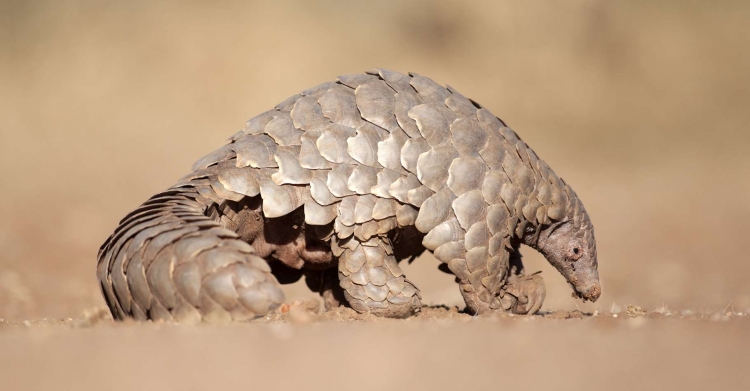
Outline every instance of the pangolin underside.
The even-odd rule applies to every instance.
[[[524,243],[540,251],[565,276],[579,297],[595,301],[600,294],[593,226],[577,195],[507,125],[479,104],[423,76],[378,69],[364,74],[348,75],[301,92],[251,120],[222,147],[195,162],[192,172],[127,215],[99,251],[97,274],[105,299],[115,319],[133,318],[188,322],[246,320],[265,315],[285,301],[278,282],[296,281],[304,274],[309,287],[324,296],[327,307],[346,304],[358,312],[402,318],[419,311],[422,297],[415,284],[404,276],[398,262],[429,250],[443,263],[442,268],[454,274],[470,312],[510,311],[521,314],[537,312],[546,294],[541,277],[524,275],[518,248]]]

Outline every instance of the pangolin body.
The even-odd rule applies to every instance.
[[[429,249],[455,276],[470,311],[477,313],[496,311],[536,313],[544,298],[544,286],[539,276],[524,276],[518,248],[522,242],[541,251],[568,280],[581,298],[595,300],[600,294],[593,227],[577,195],[505,123],[475,102],[422,76],[379,69],[364,74],[341,76],[335,81],[310,88],[253,118],[226,145],[198,160],[189,174],[127,215],[99,251],[97,274],[104,296],[115,318],[213,322],[252,319],[275,309],[285,300],[277,280],[293,280],[304,274],[310,287],[323,295],[327,305],[347,304],[357,311],[402,318],[419,310],[421,297],[417,287],[404,276],[397,262]]]

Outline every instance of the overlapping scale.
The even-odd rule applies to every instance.
[[[294,125],[291,117],[284,113],[279,113],[266,125],[265,132],[267,134],[274,140],[277,145],[282,146],[300,145],[300,138],[304,132]]]
[[[478,121],[474,118],[470,117],[460,117],[450,125],[451,137],[451,142],[461,156],[478,156],[480,151],[484,150],[488,140],[489,136],[479,125]]]
[[[301,147],[299,153],[299,165],[304,168],[309,170],[324,169],[329,169],[331,165],[320,153],[317,146],[317,140],[323,132],[309,131],[304,133],[301,138]]]
[[[445,100],[450,96],[450,92],[445,88],[435,82],[431,79],[414,73],[409,73],[412,77],[410,84],[414,87],[426,103],[439,104],[444,104]]]
[[[448,174],[447,185],[457,196],[473,190],[481,189],[485,178],[486,165],[479,157],[459,157],[452,161],[448,169]]]
[[[477,107],[472,104],[470,100],[465,97],[450,86],[447,86],[447,89],[452,93],[445,101],[446,106],[456,113],[459,117],[466,118],[476,117]]]
[[[404,90],[397,93],[395,97],[395,105],[394,114],[399,125],[410,138],[422,137],[415,120],[408,115],[409,111],[416,106],[423,104],[424,102],[415,91]]]
[[[375,126],[366,122],[356,130],[356,135],[347,139],[347,153],[358,162],[367,166],[374,167],[380,167],[378,160],[378,143],[382,141],[381,134]]]
[[[257,196],[260,192],[259,179],[255,170],[244,168],[239,168],[230,166],[219,171],[217,177],[221,184],[228,190],[251,197]]]
[[[459,222],[464,229],[468,229],[473,224],[484,219],[487,212],[487,206],[479,190],[472,190],[461,195],[452,201],[452,208]]]
[[[269,179],[263,179],[260,184],[260,191],[263,202],[263,212],[266,218],[271,218],[285,216],[301,206],[302,206],[305,200],[300,196],[300,192],[297,187],[288,185],[278,185]]]
[[[409,76],[396,72],[386,69],[379,68],[381,69],[377,69],[379,76],[394,90],[398,92],[414,92],[414,91],[410,84],[411,80]]]
[[[387,169],[384,169],[379,171],[376,175],[376,185],[371,187],[370,192],[375,195],[382,198],[391,198],[393,197],[389,191],[392,184],[402,176],[398,172]]]
[[[446,221],[454,215],[451,204],[457,197],[447,188],[442,191],[436,193],[424,201],[415,223],[416,228],[423,233],[427,233],[440,224]]]
[[[408,117],[414,119],[423,138],[427,140],[428,143],[433,149],[448,142],[451,136],[450,127],[451,123],[436,106],[428,104],[423,104],[414,107],[408,111]]]
[[[312,177],[311,170],[301,167],[299,160],[299,149],[294,147],[279,147],[274,155],[274,159],[277,164],[279,169],[276,173],[272,174],[271,178],[275,184],[279,185],[288,184],[309,184]]]
[[[377,184],[377,179],[378,169],[363,165],[356,165],[347,181],[347,185],[348,189],[358,194],[365,195],[371,193],[371,188]]]
[[[450,173],[446,169],[459,155],[453,146],[449,145],[443,145],[421,153],[417,161],[417,178],[427,187],[436,192],[447,186],[447,180]]]
[[[401,163],[401,150],[406,142],[409,138],[400,128],[393,129],[388,136],[377,144],[377,160],[379,164],[388,169],[400,172],[403,170]]]
[[[325,128],[321,135],[316,141],[316,145],[320,154],[327,160],[332,163],[352,163],[354,162],[348,152],[348,139],[356,135],[356,130],[349,127],[337,124],[331,124]]]
[[[411,138],[405,142],[401,150],[401,163],[403,168],[414,174],[417,174],[417,168],[418,160],[421,154],[430,151],[430,147],[426,140],[422,138]]]
[[[273,119],[273,117],[279,113],[276,109],[270,110],[260,114],[247,121],[244,129],[243,130],[244,134],[253,135],[261,134],[265,132],[266,125]]]
[[[336,78],[343,84],[353,89],[355,89],[361,85],[373,81],[378,80],[378,77],[368,74],[353,74],[349,75],[341,75]]]
[[[351,128],[356,128],[362,124],[362,119],[357,108],[355,95],[353,89],[340,85],[335,85],[324,94],[318,98],[318,102],[321,107],[322,114],[333,123]]]
[[[403,203],[408,203],[408,192],[419,187],[423,185],[415,175],[409,174],[408,175],[404,175],[399,178],[392,183],[389,188],[389,193],[395,198]]]
[[[381,79],[375,79],[359,86],[355,89],[356,103],[361,114],[362,118],[384,129],[391,130],[399,128],[394,112],[395,108],[395,101],[394,90],[390,87]]]
[[[265,134],[262,134],[243,137],[231,145],[236,154],[237,167],[251,167],[256,168],[277,167],[274,157],[278,145],[271,137]]]

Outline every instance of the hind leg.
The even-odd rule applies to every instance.
[[[373,237],[365,242],[360,242],[355,236],[334,243],[334,252],[339,253],[338,268],[339,285],[344,291],[344,297],[351,307],[361,313],[370,313],[380,316],[396,318],[405,318],[419,311],[421,307],[421,296],[417,288],[408,280],[404,276],[394,256],[390,240],[386,237]]]
[[[323,270],[306,270],[305,273],[306,280],[305,281],[307,285],[313,292],[317,292],[323,298],[325,310],[330,310],[340,306],[346,302],[344,295],[344,291],[339,285],[338,270],[335,268]]]

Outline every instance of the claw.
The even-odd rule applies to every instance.
[[[520,277],[506,286],[506,293],[510,294],[517,299],[510,308],[510,312],[521,315],[527,314],[531,315],[535,314],[541,307],[546,295],[546,289],[542,278],[536,274]]]

